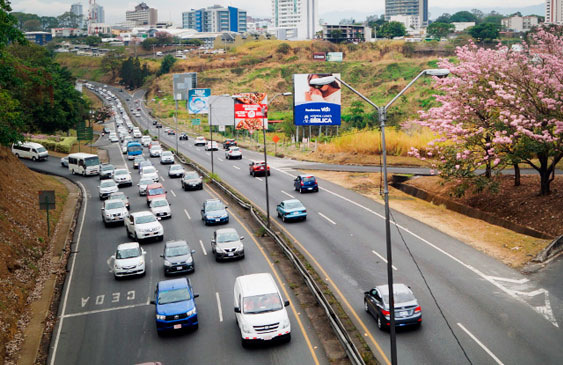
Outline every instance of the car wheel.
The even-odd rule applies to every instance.
[[[241,340],[241,344],[243,348],[248,348],[250,343],[249,342],[249,341],[244,339],[243,337]]]
[[[303,218],[303,221],[306,221],[307,217],[305,215]]]
[[[83,170],[82,175],[84,178],[86,176],[86,172],[87,171]]]
[[[277,215],[278,216],[276,217],[281,218],[281,215],[278,210]]]
[[[18,153],[15,154],[15,155],[18,159],[20,157]]]
[[[369,313],[369,308],[368,303],[365,299],[364,301],[364,310]]]
[[[75,175],[75,173],[74,169],[71,169],[71,174],[74,175]]]
[[[285,222],[286,222],[286,218],[283,214],[282,216],[282,221]]]
[[[271,172],[269,170],[267,174],[269,177],[271,174]]]
[[[254,177],[256,177],[256,174],[253,170],[252,175]]]
[[[164,235],[162,235],[161,237],[160,235],[159,241],[163,241],[164,239]]]
[[[136,233],[137,232],[135,232],[133,237],[135,241],[138,241],[138,237]]]
[[[377,325],[380,330],[383,330],[383,324],[379,315],[377,317]]]
[[[36,161],[36,157],[34,156],[32,156],[32,161]]]
[[[303,193],[303,189],[301,188],[299,188],[299,193],[303,194],[301,193]]]

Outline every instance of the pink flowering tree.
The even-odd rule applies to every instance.
[[[444,178],[459,180],[458,188],[461,193],[471,184],[480,188],[485,187],[492,175],[510,164],[516,167],[518,162],[527,163],[540,174],[540,195],[547,195],[550,191],[550,183],[554,178],[555,166],[563,157],[563,39],[559,36],[540,30],[521,49],[513,50],[500,45],[495,49],[484,49],[472,44],[457,49],[458,62],[441,61],[440,66],[451,70],[451,76],[444,79],[436,79],[434,85],[441,93],[435,97],[442,105],[421,113],[417,123],[434,131],[438,137],[424,152],[413,149],[410,153],[420,158],[432,158],[436,169]],[[483,168],[486,172],[481,176],[475,172]]]

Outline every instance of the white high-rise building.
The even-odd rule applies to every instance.
[[[546,24],[558,24],[563,25],[563,0],[546,0],[545,21]]]
[[[105,13],[102,5],[97,4],[93,4],[91,10],[91,23],[105,23]]]
[[[272,30],[275,32],[278,39],[298,40],[313,39],[317,30],[319,17],[318,0],[272,0]]]
[[[79,17],[80,17],[79,24],[79,28],[84,28],[85,24],[83,11],[83,7],[81,3],[76,3],[71,5],[71,9],[70,12],[75,15]]]

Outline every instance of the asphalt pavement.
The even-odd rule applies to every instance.
[[[398,212],[393,212],[392,239],[395,282],[403,282],[412,288],[422,306],[423,322],[420,330],[400,330],[398,334],[398,363],[414,364],[455,364],[459,363],[498,364],[563,363],[563,353],[560,349],[563,337],[560,327],[563,323],[563,313],[559,302],[541,282],[528,277],[455,239]],[[386,283],[385,238],[383,206],[359,194],[322,180],[319,193],[303,194],[293,191],[292,180],[298,173],[288,160],[268,157],[272,172],[269,182],[271,215],[277,228],[295,239],[298,248],[327,282],[374,352],[384,363],[389,361],[389,334],[376,329],[376,321],[363,311],[363,292],[376,285]],[[262,160],[263,154],[244,150],[242,160],[226,160],[221,150],[214,153],[214,170],[219,177],[259,207],[265,208],[264,177],[249,177],[248,160]],[[304,222],[283,224],[276,216],[275,207],[278,202],[294,197],[300,199],[308,209],[308,219]],[[195,147],[191,139],[179,142],[180,152],[209,170],[211,154],[200,147]],[[157,134],[143,105],[141,115],[136,122],[153,134]],[[160,138],[171,147],[176,145],[175,137],[160,133]],[[132,99],[141,101],[144,93],[138,90]]]

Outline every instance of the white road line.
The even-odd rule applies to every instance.
[[[50,364],[54,365],[55,363],[56,356],[58,344],[62,328],[70,288],[73,276],[73,272],[76,259],[76,254],[73,254],[69,277],[64,296],[60,319],[55,338]],[[79,247],[81,239],[82,231],[87,210],[88,199],[84,199],[84,208],[82,211],[82,217],[78,233],[77,240],[75,248],[74,247],[75,252],[79,252]],[[86,195],[86,190],[83,184],[78,181],[78,183],[84,195]]]
[[[256,180],[263,181],[261,178],[257,177],[254,178],[258,179]]]
[[[240,167],[233,165],[233,168],[240,170]]]
[[[118,307],[102,309],[77,313],[69,314],[63,316],[64,318],[68,318],[81,316],[99,313],[113,311],[138,307],[150,305],[150,301],[149,303],[141,303],[137,304]]]
[[[319,215],[334,225],[336,225],[336,222],[335,222],[322,213],[320,212],[318,212]]]
[[[465,332],[483,349],[497,364],[502,365],[504,364],[480,341],[471,333],[460,323],[456,324]]]
[[[372,253],[379,257],[382,260],[387,264],[388,262],[383,256],[376,252],[377,251],[372,250]],[[397,271],[398,269],[394,266],[396,265],[392,265],[392,268]]]
[[[171,189],[170,191],[173,196],[176,197],[176,196],[175,192]]]
[[[184,209],[184,211],[188,219],[191,220],[191,217],[186,209]]]
[[[161,176],[160,175],[160,180],[163,182],[166,180]]]
[[[295,197],[288,193],[282,190],[281,193],[282,193],[291,198],[295,198]]]
[[[223,322],[223,318],[221,305],[220,296],[218,292],[216,292],[216,297],[218,309],[219,317],[220,322]]]
[[[220,161],[224,161],[224,160],[218,157],[216,158]]]
[[[205,256],[206,254],[207,256],[207,252],[202,241],[203,240],[199,240],[199,242],[201,246],[202,250]]]

